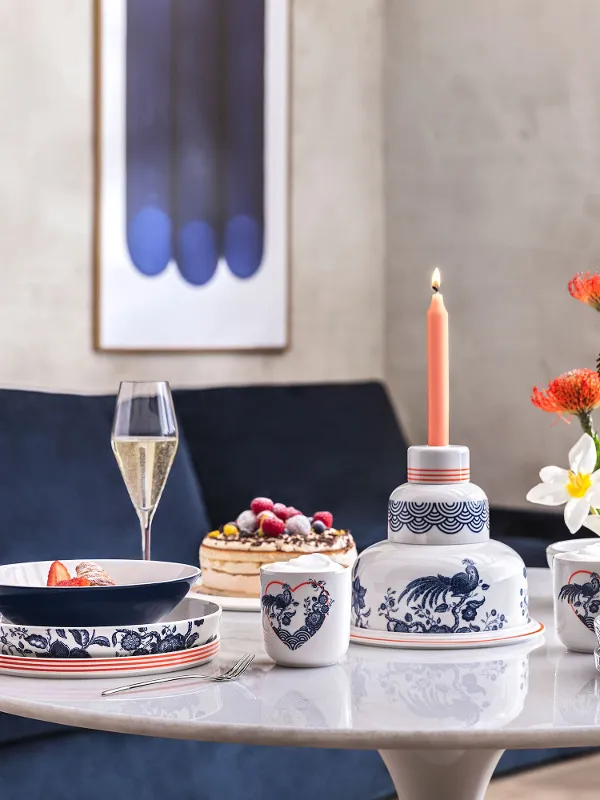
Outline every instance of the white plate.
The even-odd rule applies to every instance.
[[[188,669],[208,662],[219,652],[220,640],[217,639],[203,646],[169,653],[100,659],[85,658],[75,659],[34,658],[18,656],[0,656],[0,673],[24,677],[63,678],[98,678],[123,677],[156,674]]]
[[[201,593],[201,580],[195,585],[198,587],[192,590],[188,596],[195,596],[200,598],[205,601],[216,603],[225,611],[259,612],[261,608],[259,597],[253,598],[226,596]]]
[[[493,647],[519,643],[526,639],[543,633],[544,625],[534,620],[530,620],[529,624],[502,631],[496,631],[447,635],[398,633],[392,632],[351,627],[350,641],[357,644],[402,649],[460,649]]]

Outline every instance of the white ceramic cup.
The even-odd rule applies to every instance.
[[[261,614],[264,644],[267,654],[279,665],[291,667],[314,667],[327,666],[337,663],[347,651],[349,645],[351,592],[351,569],[343,568],[339,571],[332,569],[312,569],[308,571],[278,570],[276,565],[264,565],[261,569]]]
[[[598,644],[594,630],[594,621],[600,614],[600,545],[597,541],[593,547],[569,553],[565,552],[556,554],[553,561],[553,592],[555,625],[558,637],[569,650],[580,652],[592,653]]]
[[[574,552],[594,544],[600,544],[600,538],[597,536],[590,538],[577,539],[573,538],[556,542],[550,545],[546,549],[546,555],[549,568],[552,569],[553,561],[554,557],[559,553],[568,552]]]

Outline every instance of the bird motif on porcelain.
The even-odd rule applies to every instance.
[[[569,582],[561,587],[558,595],[558,599],[569,603],[574,613],[584,626],[593,632],[595,618],[600,614],[600,577],[597,573],[584,570],[578,570],[570,576]]]
[[[412,580],[401,590],[389,586],[377,608],[378,616],[385,618],[386,630],[397,633],[414,633],[437,634],[470,633],[500,630],[508,624],[507,615],[497,608],[484,609],[490,585],[481,579],[478,568],[472,559],[466,558],[461,561],[464,569],[450,576],[439,574],[419,577]],[[370,627],[372,606],[368,605],[367,590],[360,582],[360,558],[354,566],[352,588],[352,604],[353,626],[365,628]]]
[[[326,588],[326,580],[309,579],[295,587],[280,581],[272,581],[266,586],[261,602],[266,617],[273,631],[284,645],[293,651],[298,649],[311,639],[321,628],[327,617],[334,602]],[[302,604],[302,623],[294,630],[294,621]],[[298,597],[302,597],[302,602],[293,595],[299,591]]]

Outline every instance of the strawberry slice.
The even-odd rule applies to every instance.
[[[76,577],[65,580],[62,580],[56,583],[56,587],[82,587],[91,585],[90,581],[86,578],[82,577]]]
[[[47,586],[55,586],[60,582],[68,581],[71,577],[66,567],[59,561],[54,561],[51,566],[48,575]]]

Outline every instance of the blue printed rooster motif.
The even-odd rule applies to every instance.
[[[418,578],[410,581],[400,594],[389,587],[379,608],[379,614],[387,619],[387,629],[394,632],[427,633],[469,633],[502,628],[506,622],[506,616],[492,609],[479,624],[475,624],[479,609],[486,601],[485,593],[490,587],[480,579],[479,573],[472,559],[463,559],[464,571],[459,572],[450,577],[439,574]],[[403,600],[408,609],[402,617],[400,609]]]
[[[574,582],[563,585],[560,590],[558,596],[559,600],[568,601],[576,615],[580,620],[589,630],[594,631],[594,620],[600,611],[600,577],[595,573],[589,573],[589,580],[583,583]]]

